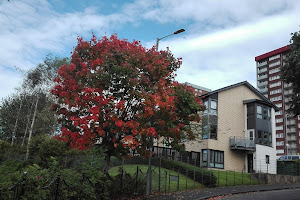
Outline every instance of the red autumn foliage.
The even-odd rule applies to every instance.
[[[59,101],[52,108],[56,113],[62,126],[62,134],[59,139],[69,143],[71,147],[82,149],[88,148],[96,142],[97,138],[102,137],[102,144],[108,155],[126,155],[130,149],[135,149],[140,146],[147,146],[149,136],[156,138],[172,138],[172,146],[179,145],[184,132],[189,132],[190,116],[195,115],[202,109],[200,101],[196,99],[192,90],[174,81],[175,71],[180,67],[181,59],[175,59],[169,50],[157,52],[154,48],[146,49],[137,41],[130,42],[118,39],[116,35],[112,35],[110,38],[104,37],[98,40],[94,35],[90,42],[78,37],[78,43],[72,55],[71,64],[62,66],[58,71],[59,77],[55,78],[56,85],[52,91]]]

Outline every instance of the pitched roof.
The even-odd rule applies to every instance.
[[[201,97],[206,97],[211,95],[214,94],[230,89],[240,86],[244,85],[245,86],[248,88],[257,95],[264,101],[265,101],[276,110],[279,110],[277,106],[276,106],[267,98],[263,95],[255,88],[248,82],[247,81],[243,81],[243,82],[238,83],[221,88],[207,93],[200,96]]]

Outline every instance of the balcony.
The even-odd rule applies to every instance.
[[[268,88],[266,87],[264,88],[258,88],[259,92],[264,93],[268,92]]]
[[[288,83],[284,83],[284,88],[286,88],[287,89],[292,87],[292,83],[286,84]]]
[[[287,126],[295,126],[296,125],[296,121],[293,119],[294,120],[289,120],[286,122]]]
[[[297,140],[296,136],[294,135],[292,136],[288,136],[287,138],[288,142],[293,142]]]
[[[262,87],[267,85],[268,82],[266,80],[265,82],[261,82],[257,84],[258,87]]]
[[[295,134],[296,132],[296,128],[294,127],[290,128],[287,128],[286,130],[287,134]]]
[[[230,140],[230,149],[235,150],[240,150],[251,151],[255,151],[256,149],[254,140],[250,140],[250,138],[243,137],[237,136],[233,136],[229,138]]]
[[[266,79],[267,78],[267,74],[259,76],[258,77],[257,79],[259,80]]]
[[[266,65],[267,65],[267,61],[263,61],[265,62],[258,63],[258,67],[260,67]]]
[[[260,74],[267,71],[267,68],[263,68],[259,70],[258,69],[257,73]]]
[[[293,94],[293,90],[291,88],[290,90],[286,90],[284,91],[284,95],[288,96],[286,95],[292,95]]]

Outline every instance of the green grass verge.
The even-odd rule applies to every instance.
[[[172,192],[203,188],[206,187],[197,182],[185,176],[185,174],[180,174],[179,172],[179,180],[178,179],[178,172],[172,170],[164,169],[166,168],[161,168],[160,187],[160,191],[163,192]],[[146,180],[147,166],[148,165],[136,165],[132,164],[134,165],[124,165],[123,170],[125,171],[124,172],[128,173],[133,176],[136,176],[136,172],[138,171],[138,177],[142,179]],[[155,166],[152,166],[152,191],[157,192],[159,191],[159,168]],[[110,176],[115,176],[119,174],[119,167],[121,166],[114,166],[116,167],[112,167],[109,171]]]
[[[212,173],[217,177],[217,181],[216,186],[222,187],[227,186],[246,185],[255,185],[259,184],[259,182],[251,177],[249,173],[237,172],[232,171],[228,171],[212,170]]]

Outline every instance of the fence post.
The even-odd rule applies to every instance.
[[[178,177],[177,186],[177,191],[179,191],[179,168],[178,170],[178,174],[177,172]]]
[[[167,186],[167,170],[165,173],[165,192],[166,194]]]
[[[226,187],[227,185],[227,169],[226,171]]]
[[[121,181],[120,179],[121,183],[121,190],[123,194],[123,173],[124,173],[123,169],[123,165],[122,164],[121,177]]]
[[[161,157],[159,157],[159,177],[158,182],[159,194],[161,191]]]
[[[194,172],[193,176],[194,184],[194,190],[195,188],[195,169],[192,171]]]
[[[218,170],[218,187],[220,187],[219,183],[220,177],[220,170]]]
[[[242,186],[243,184],[243,174],[244,170],[242,170]]]
[[[169,193],[170,191],[170,175],[171,175],[169,171]]]
[[[60,178],[61,175],[59,174],[57,177],[56,181],[55,196],[55,200],[58,200],[59,196],[59,192]]]
[[[188,174],[188,170],[186,170],[186,191],[187,189],[187,180]]]
[[[138,178],[139,168],[137,165],[136,176],[136,185],[135,190],[136,188],[136,194],[138,191]]]
[[[236,184],[236,174],[234,169],[234,187]]]
[[[210,184],[211,184],[212,172],[210,169]]]
[[[201,170],[201,184],[203,184],[203,170]]]

